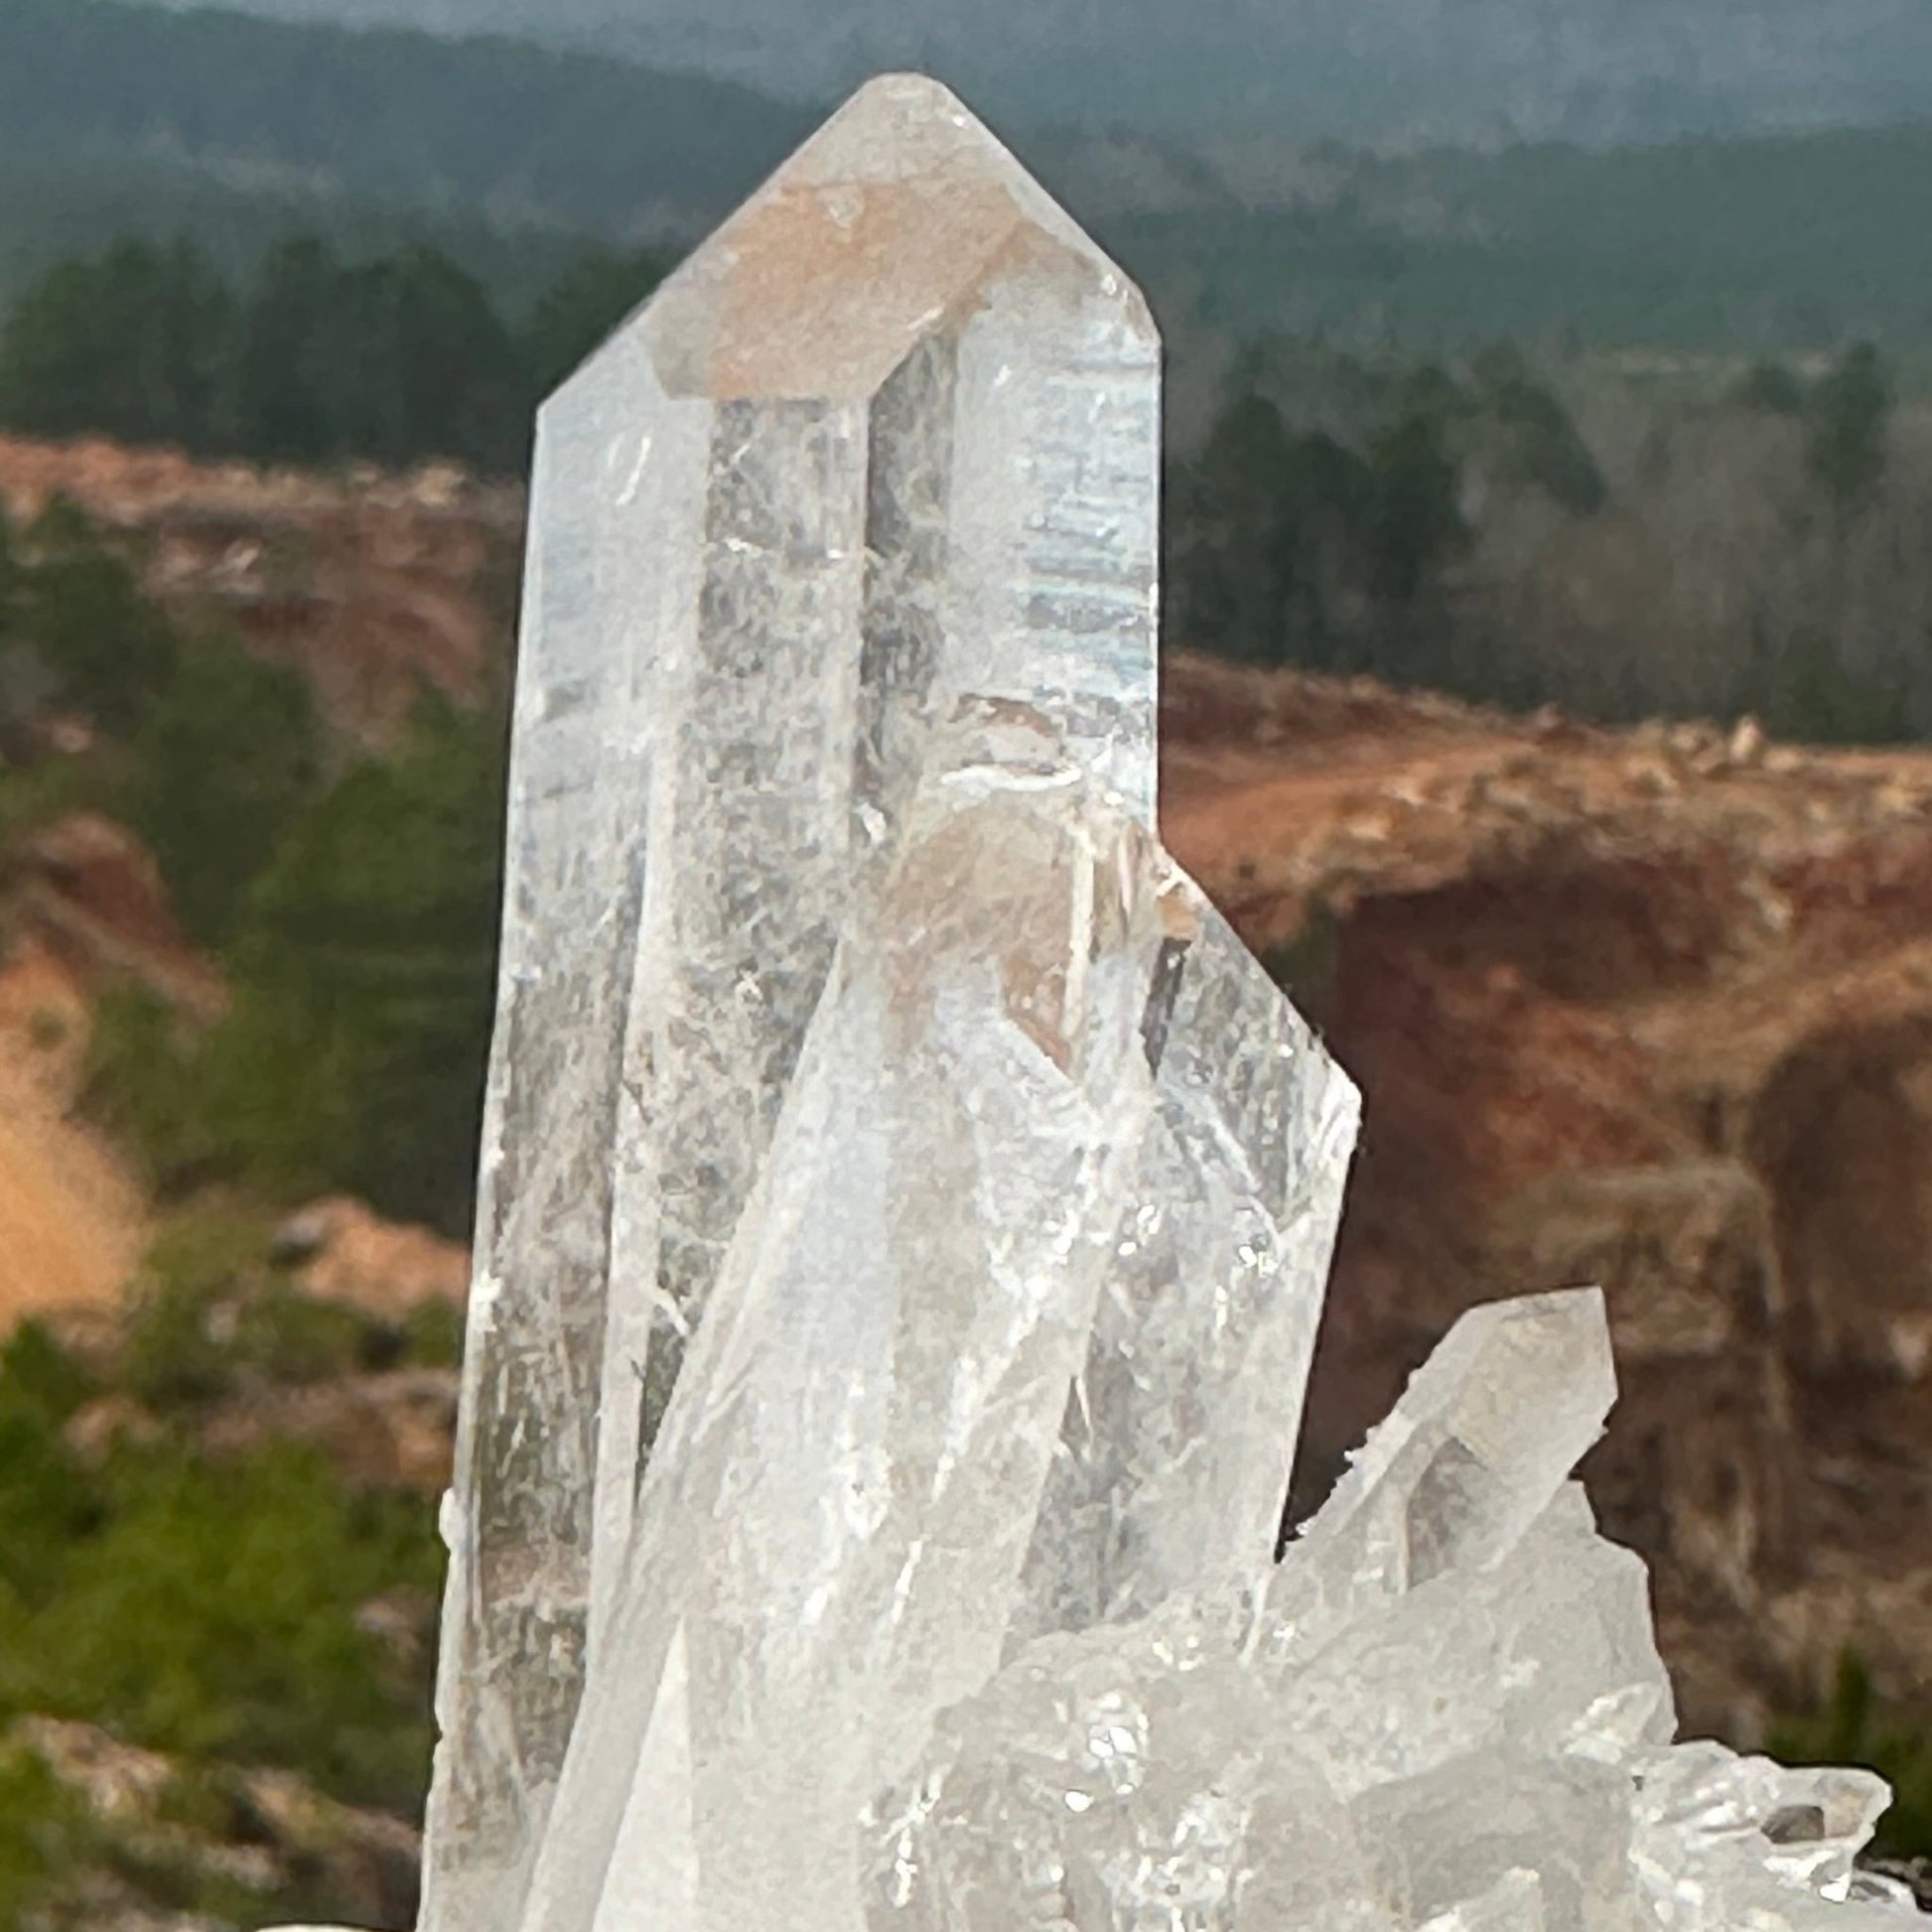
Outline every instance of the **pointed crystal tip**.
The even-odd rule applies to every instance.
[[[960,317],[1002,275],[1034,273],[1048,282],[1071,279],[1116,301],[1152,344],[1156,331],[1138,290],[946,86],[920,74],[893,73],[870,80],[694,254],[615,341],[641,340],[667,395],[729,399],[865,400],[929,334]]]

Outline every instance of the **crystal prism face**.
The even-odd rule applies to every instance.
[[[1359,1108],[1353,1087],[1154,833],[1159,344],[1139,295],[943,88],[896,76],[864,89],[549,402],[540,424],[516,715],[504,941],[451,1549],[424,1925],[443,1932],[1686,1932],[1898,1924],[1897,1899],[1852,1864],[1885,1799],[1877,1780],[1677,1745],[1640,1564],[1599,1538],[1574,1471],[1615,1397],[1602,1298],[1586,1290],[1478,1309],[1449,1334],[1286,1556],[1275,1547]]]

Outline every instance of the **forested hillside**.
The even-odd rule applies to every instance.
[[[498,227],[476,215],[431,216],[410,207],[292,189],[272,192],[240,187],[171,163],[123,159],[85,163],[21,161],[0,167],[0,312],[53,267],[132,240],[167,249],[186,239],[225,274],[238,278],[251,274],[264,255],[292,235],[315,235],[363,260],[427,240],[489,288],[508,309],[523,312],[588,246],[581,230],[549,227]]]
[[[1235,367],[1203,444],[1173,462],[1166,520],[1169,637],[1256,663],[1374,675],[1526,710],[1547,702],[1598,720],[1754,714],[1794,738],[1880,741],[1932,734],[1932,560],[1914,536],[1932,516],[1932,418],[1922,400],[1901,400],[1891,364],[1869,344],[1818,358],[1694,366],[1673,382],[1601,357],[1540,361],[1506,345],[1448,362],[1353,356],[1295,338],[1254,345]]]
[[[1708,347],[1832,347],[1850,334],[1878,337],[1901,348],[1932,345],[1932,259],[1914,237],[1932,198],[1932,125],[1678,143],[1605,153],[1554,145],[1483,151],[1437,150],[1395,159],[1257,143],[1219,156],[1221,174],[1240,201],[1122,215],[1112,236],[1119,251],[1170,304],[1186,299],[1197,322],[1238,339],[1269,329],[1323,334],[1357,347],[1452,348],[1493,337]]]
[[[1526,707],[1552,701],[1596,719],[1753,712],[1795,737],[1893,739],[1932,733],[1932,566],[1912,535],[1932,513],[1932,456],[1925,405],[1903,384],[1897,360],[1869,343],[1825,355],[1643,360],[1580,350],[1536,355],[1499,344],[1466,355],[1353,354],[1306,337],[1276,336],[1249,345],[1219,387],[1202,437],[1173,443],[1167,517],[1169,641],[1264,663],[1358,672]],[[285,463],[455,461],[506,479],[522,472],[534,406],[654,284],[668,263],[654,254],[584,253],[523,317],[510,319],[457,263],[424,245],[361,261],[303,238],[279,244],[246,280],[227,279],[194,249],[127,246],[54,270],[22,298],[0,332],[0,424],[41,436],[104,434],[122,441]]]
[[[521,471],[537,404],[657,284],[669,262],[653,252],[581,249],[528,307],[506,316],[487,288],[450,256],[419,241],[390,254],[345,259],[317,237],[293,236],[265,250],[248,276],[231,279],[195,246],[123,242],[96,259],[65,262],[28,289],[0,329],[0,423],[39,435],[104,434],[137,443],[307,464],[355,458],[399,464],[435,456],[505,476]]]
[[[1358,348],[1453,349],[1499,335],[1699,345],[1832,346],[1851,334],[1880,339],[1900,352],[1932,343],[1932,271],[1921,243],[1922,209],[1932,203],[1932,129],[1921,126],[1700,140],[1608,153],[1558,145],[1427,149],[1395,158],[1321,145],[1304,125],[1264,132],[1010,128],[1026,159],[1144,283],[1184,359],[1265,331],[1320,332]],[[458,42],[92,0],[0,0],[0,305],[51,262],[134,233],[165,243],[186,235],[233,274],[291,228],[326,233],[352,254],[393,250],[408,232],[428,235],[513,305],[525,303],[581,237],[618,245],[687,242],[748,191],[811,124],[815,112],[721,83],[503,41]]]
[[[0,0],[0,284],[60,252],[129,231],[188,232],[234,249],[327,217],[352,234],[403,208],[474,233],[484,221],[519,230],[551,225],[622,240],[688,234],[719,215],[805,133],[812,116],[739,87],[503,42],[453,44],[422,35],[294,28],[222,12],[172,13],[104,0]],[[112,209],[115,228],[86,232]]]

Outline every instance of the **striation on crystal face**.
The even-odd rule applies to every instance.
[[[1583,1290],[1480,1308],[1456,1325],[1285,1557],[1275,1546],[1359,1107],[1351,1084],[1154,834],[1159,345],[1139,295],[943,88],[900,76],[865,88],[544,409],[516,712],[508,896],[446,1615],[424,1923],[438,1932],[1754,1932],[1900,1923],[1897,1892],[1853,1867],[1886,1796],[1877,1780],[1679,1744],[1638,1560],[1600,1539],[1574,1470],[1615,1398],[1602,1297]]]

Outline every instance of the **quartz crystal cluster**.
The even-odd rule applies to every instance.
[[[1481,1308],[1458,1324],[1279,1562],[1279,1521],[1357,1117],[1354,1090],[1154,832],[1160,345],[1139,294],[947,92],[900,76],[865,88],[568,383],[541,415],[515,732],[506,914],[446,1615],[424,1923],[435,1932],[1616,1932],[1901,1924],[1899,1900],[1852,1864],[1886,1795],[1867,1773],[1792,1771],[1673,1736],[1640,1564],[1598,1537],[1573,1471],[1614,1396],[1602,1301],[1587,1290]]]

